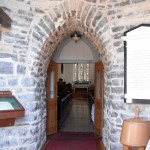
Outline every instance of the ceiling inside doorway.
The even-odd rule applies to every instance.
[[[61,42],[57,48],[57,49],[54,53],[52,57],[52,60],[58,63],[94,63],[99,60],[100,60],[100,56],[97,51],[83,35],[81,38],[78,42],[76,42],[68,36],[66,39]]]

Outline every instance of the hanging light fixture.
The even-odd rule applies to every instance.
[[[79,41],[82,35],[78,32],[76,31],[74,31],[70,36],[75,42],[76,43]]]

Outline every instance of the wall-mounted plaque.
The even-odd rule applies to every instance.
[[[150,103],[150,25],[147,25],[143,24],[141,25],[136,27],[126,32],[124,37],[122,37],[124,40],[125,50],[124,54],[125,58],[125,69],[124,67],[125,73],[124,91],[125,97],[125,101],[128,103]]]
[[[25,113],[25,109],[23,107],[15,97],[15,95],[14,97],[10,91],[0,91],[0,127],[10,126],[14,125],[15,119],[16,118],[23,117]]]

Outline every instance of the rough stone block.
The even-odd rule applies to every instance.
[[[86,20],[86,24],[88,27],[91,23],[91,19],[92,20],[94,15],[96,11],[96,8],[92,8],[90,11]]]
[[[124,47],[121,47],[117,49],[117,53],[125,52],[124,51]]]
[[[42,40],[41,36],[34,32],[32,34],[35,39],[40,42],[43,43],[43,38]]]
[[[16,150],[28,150],[28,148],[23,146],[21,147],[18,148],[17,146]],[[33,148],[33,150],[34,150],[34,149]]]
[[[118,114],[116,112],[112,112],[111,115],[112,118],[117,118]]]
[[[69,5],[67,1],[64,1],[64,8],[66,12],[69,12]]]
[[[118,1],[119,0],[109,0],[110,3],[114,3]]]
[[[17,73],[20,74],[25,75],[26,70],[26,66],[20,65],[18,65],[17,68]]]
[[[131,3],[138,3],[146,1],[147,0],[131,0]]]
[[[42,19],[41,18],[38,24],[40,27],[41,25],[41,27],[47,34],[51,33],[49,28],[48,28]]]
[[[19,62],[25,63],[26,62],[26,58],[23,56],[24,57],[20,56],[19,58]]]
[[[23,86],[30,87],[35,85],[35,80],[31,78],[26,78],[28,77],[24,78],[21,80],[21,83]]]
[[[0,53],[0,58],[11,58],[16,61],[18,60],[17,55],[15,54],[4,53]]]
[[[119,86],[119,80],[115,79],[117,80],[112,80],[112,85],[117,86]]]
[[[123,35],[123,33],[118,33],[114,35],[113,34],[114,39],[121,39],[121,38]]]
[[[61,14],[58,8],[54,8],[54,10],[56,14],[57,18],[61,18]]]
[[[96,3],[96,0],[85,0],[88,2]]]
[[[23,46],[28,46],[28,41],[24,40],[15,40],[15,44]]]
[[[55,26],[53,22],[51,21],[49,17],[45,15],[43,18],[47,25],[50,27],[51,31],[55,31]]]
[[[9,79],[8,81],[8,85],[11,86],[17,86],[18,82],[18,80],[16,79]]]
[[[26,15],[27,16],[31,16],[29,17],[33,16],[33,12],[29,11],[31,12],[27,11],[23,10],[24,9],[19,9],[18,12],[18,14]]]
[[[29,132],[28,126],[25,127],[27,128],[21,127],[17,129],[18,128],[16,128],[12,130],[13,129],[9,129],[7,134],[8,136],[12,136],[13,135],[15,137],[21,136],[22,137],[27,136]]]
[[[0,87],[4,87],[6,84],[7,83],[0,78]]]
[[[103,34],[109,30],[111,28],[107,25],[106,25],[102,28],[101,33]]]
[[[45,37],[46,36],[44,32],[37,26],[34,26],[35,31],[40,35],[42,36],[40,37]]]
[[[115,110],[125,110],[124,99],[123,99],[119,101],[116,99],[115,98],[112,102],[112,108]]]
[[[27,144],[25,145],[31,144],[35,142],[35,137],[34,139],[35,135],[34,137],[28,137],[18,140],[21,142],[19,143],[24,145]]]
[[[44,12],[41,8],[35,7],[35,12],[43,14]]]
[[[120,41],[116,41],[114,44],[115,47],[120,46],[122,42]]]
[[[119,10],[109,10],[107,14],[109,15],[113,15],[121,13],[121,11]]]
[[[14,42],[14,39],[13,38],[5,37],[4,38],[4,42],[9,44]]]
[[[122,125],[122,119],[121,118],[117,118],[116,121],[116,123]]]
[[[117,145],[115,141],[114,143],[111,143],[110,148],[110,150],[121,150],[122,148],[121,144],[118,143]]]
[[[144,12],[144,16],[146,14],[150,14],[150,10],[145,10]]]
[[[40,127],[36,126],[32,128],[31,129],[30,131],[31,135],[33,135],[33,136],[39,132],[39,128]]]
[[[82,9],[84,5],[84,3],[80,1],[77,14],[77,16],[79,19],[82,11]]]
[[[13,74],[13,64],[9,62],[0,62],[0,74]]]
[[[91,5],[87,4],[84,9],[82,15],[82,21],[84,22],[85,19],[87,15],[90,8],[90,6]]]
[[[120,87],[111,87],[111,92],[117,94],[122,94],[124,92],[124,88]]]
[[[116,32],[121,31],[124,29],[124,26],[116,26],[112,28],[112,32]]]
[[[37,101],[36,97],[34,93],[33,94],[29,93],[25,93],[27,94],[19,95],[18,98],[19,99],[22,101],[28,101],[26,102],[33,101]]]
[[[55,13],[54,12],[50,12],[49,15],[51,18],[53,22],[57,22],[58,19]]]
[[[98,21],[99,23],[99,19],[100,20],[102,16],[102,12],[98,11],[92,22],[93,27],[95,27]]]
[[[107,25],[108,21],[106,17],[105,17],[103,18],[102,18],[98,24],[95,29],[97,31],[102,28],[103,28],[104,25]]]
[[[119,3],[117,3],[113,6],[116,7],[123,6],[130,5],[130,0],[125,0]]]
[[[123,120],[130,119],[132,118],[130,117],[135,115],[132,114],[132,116],[130,112],[130,114],[125,113],[121,113],[121,117]]]
[[[126,30],[129,30],[135,27],[137,25],[127,25],[126,28]]]
[[[37,103],[33,102],[29,104],[26,104],[25,108],[29,111],[34,112],[40,108],[40,107]]]

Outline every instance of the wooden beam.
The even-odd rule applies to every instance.
[[[0,8],[0,23],[2,27],[6,28],[10,28],[11,27],[11,23],[12,21],[10,17],[1,9],[3,8]]]

